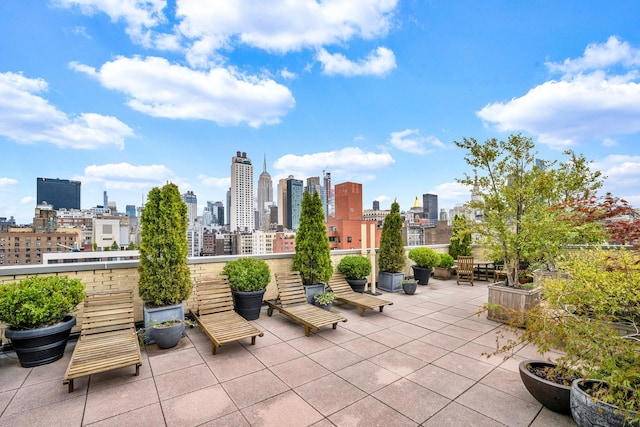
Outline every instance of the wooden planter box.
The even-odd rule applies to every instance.
[[[524,322],[525,318],[517,319],[519,314],[529,309],[540,302],[541,292],[541,287],[537,286],[532,289],[520,289],[504,286],[503,281],[488,285],[488,300],[489,308],[487,314],[487,319],[504,323],[511,323],[515,320]]]
[[[437,279],[445,280],[449,280],[450,279],[452,274],[450,268],[448,268],[434,267],[433,272],[433,277]]]

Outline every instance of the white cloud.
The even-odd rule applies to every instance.
[[[562,63],[546,62],[547,67],[554,72],[560,72],[565,74],[565,76],[569,76],[591,70],[605,69],[611,66],[620,65],[627,67],[635,67],[640,66],[640,49],[633,48],[628,42],[623,42],[614,36],[610,36],[606,43],[594,43],[587,46],[582,57],[575,59],[565,59]]]
[[[496,102],[487,105],[476,114],[499,131],[524,131],[537,136],[540,142],[559,149],[598,139],[604,146],[612,146],[617,136],[634,134],[640,132],[640,50],[611,36],[606,43],[588,45],[583,56],[575,59],[567,59],[561,63],[546,62],[551,72],[561,72],[564,76],[559,80],[550,80],[535,87],[526,94],[506,102]]]
[[[14,179],[5,177],[0,177],[0,188],[5,187],[9,187],[9,186],[18,184],[18,181]]]
[[[72,68],[96,77],[104,87],[122,92],[129,97],[127,104],[133,109],[155,117],[178,119],[197,119],[210,120],[222,125],[235,125],[246,123],[255,128],[263,124],[276,124],[296,103],[289,89],[270,79],[262,79],[242,74],[232,69],[220,68],[213,68],[207,71],[197,71],[178,65],[169,63],[166,59],[157,57],[131,58],[120,57],[106,63],[98,70],[76,63],[69,64]]]
[[[223,178],[211,177],[204,174],[199,174],[198,177],[202,185],[209,187],[213,187],[225,189],[229,188],[231,184],[230,178],[228,177]]]
[[[0,74],[0,134],[20,143],[31,143],[44,142],[54,144],[61,148],[92,149],[115,147],[124,148],[124,139],[134,135],[133,130],[115,117],[101,115],[93,113],[82,113],[74,117],[69,116],[52,105],[46,99],[36,94],[47,91],[49,85],[42,79],[30,79],[20,74],[8,72]]]
[[[320,2],[313,0],[290,1],[286,0],[274,0],[267,2],[258,2],[247,0],[213,0],[206,2],[199,0],[181,0],[177,2],[176,17],[180,19],[179,30],[184,37],[195,41],[194,46],[201,40],[206,40],[211,49],[229,46],[232,42],[244,44],[269,51],[282,53],[334,44],[341,44],[355,38],[372,39],[386,35],[391,26],[391,20],[398,0],[361,0],[357,2],[348,2],[332,0]],[[206,50],[200,49],[200,54],[207,54]]]
[[[285,79],[289,80],[297,78],[297,76],[295,73],[291,72],[290,72],[286,67],[280,71],[280,76]]]
[[[601,171],[607,178],[604,183],[603,188],[603,192],[611,192],[613,196],[624,198],[635,208],[640,207],[640,156],[631,156],[623,154],[611,154],[602,159],[593,162],[592,169]]]
[[[302,156],[290,154],[281,157],[274,162],[275,169],[282,171],[278,176],[274,177],[274,181],[292,174],[296,179],[305,179],[311,176],[321,176],[323,170],[332,173],[332,180],[361,182],[373,180],[375,171],[387,168],[396,162],[388,153],[380,153],[366,152],[359,148],[347,147],[340,150],[301,155]]]
[[[448,182],[437,185],[428,192],[430,193],[438,195],[439,204],[453,206],[456,204],[461,204],[469,202],[471,198],[471,188],[457,182]]]
[[[123,162],[124,163],[97,165],[91,165],[86,167],[84,171],[84,176],[77,178],[84,183],[99,183],[109,189],[123,189],[127,190],[136,189],[144,189],[164,184],[165,182],[175,180],[173,172],[163,165],[133,165]]]
[[[324,73],[330,75],[341,75],[350,77],[355,76],[370,75],[383,76],[387,74],[396,67],[395,56],[390,49],[383,47],[379,47],[374,51],[370,52],[366,58],[356,62],[350,60],[340,53],[332,54],[328,53],[324,48],[319,49],[316,58],[322,65]]]
[[[392,146],[399,150],[415,154],[426,154],[434,151],[432,149],[428,149],[428,145],[432,145],[441,148],[447,148],[447,146],[434,136],[422,137],[418,129],[407,129],[405,130],[391,133],[389,141]]]
[[[37,199],[31,196],[27,196],[20,199],[20,203],[23,204],[31,205],[35,204],[36,200]]]
[[[78,7],[83,14],[92,15],[98,13],[103,13],[109,16],[112,22],[124,22],[126,26],[126,31],[133,41],[147,47],[158,46],[153,42],[157,35],[148,30],[166,22],[166,18],[162,11],[167,5],[167,0],[54,0],[54,4],[60,7],[69,8]]]

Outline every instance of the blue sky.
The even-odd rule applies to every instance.
[[[199,205],[224,199],[229,186],[230,161],[237,151],[244,151],[254,162],[256,183],[266,154],[268,171],[275,181],[289,175],[302,179],[331,171],[334,184],[349,181],[362,183],[365,209],[376,199],[386,209],[395,198],[405,210],[423,193],[439,194],[439,207],[448,209],[469,199],[469,191],[454,181],[469,171],[453,141],[469,136],[481,140],[520,132],[534,139],[540,159],[563,159],[562,150],[569,148],[584,155],[608,177],[604,188],[640,207],[640,1],[487,1],[367,0],[351,1],[147,0],[1,0],[0,13],[0,216],[14,216],[19,223],[30,223],[35,206],[37,176],[81,180],[83,209],[101,204],[104,189],[122,212],[126,204],[140,205],[150,188],[170,181],[197,194]]]

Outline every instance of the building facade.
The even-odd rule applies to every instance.
[[[81,182],[64,179],[56,179],[37,177],[37,197],[36,204],[41,205],[45,203],[55,209],[59,209],[63,208],[70,209],[81,209]]]
[[[182,198],[184,202],[187,206],[187,225],[194,225],[196,221],[197,215],[197,196],[191,191],[187,191],[186,193],[182,194]]]
[[[303,187],[303,181],[291,177],[286,181],[287,199],[286,203],[287,207],[287,220],[286,227],[290,230],[297,230],[300,224],[300,218],[302,206],[302,199],[304,190]]]
[[[231,231],[247,232],[251,233],[254,229],[253,184],[254,180],[253,175],[253,166],[250,159],[246,157],[246,153],[238,151],[236,156],[232,158],[231,169],[230,212],[231,210],[230,227]]]
[[[273,183],[270,175],[267,171],[266,160],[266,154],[265,156],[263,166],[263,172],[260,174],[258,182],[257,207],[259,221],[256,225],[258,229],[264,230],[268,230],[270,221],[269,220],[269,206],[271,206],[273,202]]]
[[[426,193],[428,194],[423,194],[423,218],[437,222],[439,220],[438,197],[434,194],[430,194]]]

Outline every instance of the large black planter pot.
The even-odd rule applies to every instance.
[[[22,330],[14,329],[10,327],[5,330],[5,336],[10,339],[18,357],[21,366],[26,368],[44,365],[59,360],[63,356],[71,329],[76,324],[76,320],[75,316],[68,315],[63,318],[62,322],[48,327],[28,330]]]
[[[176,320],[184,321],[184,304],[180,303],[180,304],[156,307],[148,307],[147,304],[143,304],[143,317],[145,332],[145,344],[148,345],[156,343],[155,339],[152,333],[153,325]],[[186,334],[184,324],[185,323],[179,322],[180,336],[185,336]]]
[[[547,408],[553,411],[569,415],[571,414],[570,399],[570,395],[571,387],[553,382],[540,377],[531,372],[529,368],[534,368],[555,367],[555,364],[543,361],[531,360],[524,360],[519,365],[520,376],[525,386],[534,398]]]
[[[584,390],[589,390],[590,384],[599,383],[603,381],[587,379],[588,380],[577,379],[572,384],[570,398],[571,413],[578,426],[583,427],[598,427],[602,426],[613,427],[636,427],[640,426],[640,422],[627,422],[626,420],[638,417],[638,413],[630,411],[623,410],[615,406],[594,399]]]
[[[360,279],[362,280],[354,279],[347,279],[347,281],[351,287],[354,292],[364,293],[364,290],[367,283],[367,279]]]
[[[151,338],[155,341],[159,348],[164,349],[175,347],[183,336],[184,324],[181,322],[174,324],[170,326],[160,326],[152,327],[150,331]]]
[[[250,292],[232,291],[234,301],[235,311],[247,320],[255,320],[259,318],[263,297],[265,290]]]
[[[432,273],[432,268],[424,268],[418,267],[414,265],[412,267],[414,274],[414,278],[418,281],[420,285],[428,285],[428,283]]]

